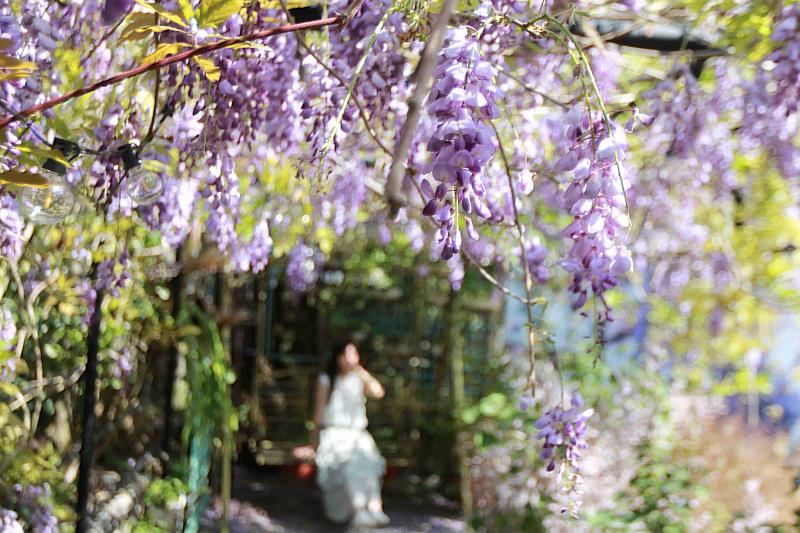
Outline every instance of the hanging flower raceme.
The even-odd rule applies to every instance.
[[[533,237],[526,245],[525,256],[525,260],[533,281],[538,284],[545,284],[550,278],[550,272],[545,263],[548,253],[547,247],[543,246],[537,236]]]
[[[255,225],[250,241],[245,245],[238,248],[236,255],[236,265],[238,270],[243,271],[250,271],[254,273],[258,273],[267,267],[272,250],[273,242],[271,237],[268,223],[265,217]]]
[[[23,485],[18,483],[13,486],[13,495],[16,500],[19,507],[25,510],[28,517],[27,524],[31,531],[35,531],[38,533],[58,533],[59,528],[57,519],[53,512],[51,501],[51,491],[49,485]]]
[[[627,214],[624,190],[629,186],[622,162],[627,144],[621,127],[613,126],[611,133],[601,117],[591,118],[576,107],[567,114],[567,136],[572,145],[568,153],[556,163],[556,171],[573,171],[573,179],[563,196],[563,207],[575,218],[562,232],[562,236],[572,239],[573,245],[563,267],[574,276],[569,289],[578,295],[573,307],[577,310],[586,304],[590,292],[604,303],[604,310],[598,311],[599,319],[610,320],[610,310],[603,293],[618,284],[618,277],[631,269],[632,263],[630,253],[624,243],[624,233],[631,223]]]
[[[287,266],[287,276],[289,284],[295,293],[298,294],[306,292],[315,286],[319,278],[322,266],[323,257],[320,251],[306,245],[302,243],[298,243],[289,254]]]
[[[4,533],[24,533],[24,530],[18,519],[19,518],[16,512],[9,510],[0,508],[0,530]]]
[[[775,66],[767,75],[767,83],[772,87],[768,98],[775,108],[779,108],[785,116],[795,113],[800,105],[800,5],[793,3],[783,7],[770,39],[779,46],[767,57]]]
[[[0,198],[0,252],[3,257],[13,261],[17,261],[22,253],[23,249],[22,232],[24,225],[19,213],[19,209],[17,201],[7,194],[3,194]]]
[[[470,238],[477,240],[478,234],[470,217],[473,213],[484,219],[492,218],[492,214],[484,199],[486,193],[481,173],[496,151],[493,128],[486,123],[499,115],[495,101],[503,93],[493,84],[494,70],[490,63],[482,60],[478,44],[468,38],[465,31],[452,31],[450,38],[450,44],[441,51],[439,64],[436,69],[428,110],[435,117],[437,129],[428,142],[427,149],[433,155],[429,170],[438,185],[434,188],[427,179],[422,180],[422,191],[428,201],[423,210],[424,215],[432,217],[440,228],[435,237],[441,257],[446,260],[461,252],[462,238],[458,218],[463,212],[466,231]]]
[[[588,445],[584,437],[587,429],[587,421],[594,413],[593,409],[583,410],[584,402],[580,394],[576,392],[572,397],[569,409],[564,409],[559,405],[548,411],[534,424],[539,431],[536,436],[537,439],[544,439],[543,449],[540,453],[540,458],[547,462],[546,470],[553,473],[558,465],[560,480],[565,483],[565,488],[570,492],[577,492],[577,486],[581,484],[580,467],[579,461],[581,454],[579,450],[586,449]]]

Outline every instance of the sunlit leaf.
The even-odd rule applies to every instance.
[[[206,57],[199,57],[197,56],[193,58],[196,61],[210,81],[219,81],[221,73],[220,68],[216,66],[212,60]]]
[[[318,5],[321,3],[317,0],[285,0],[285,4],[287,9],[291,9],[307,7]],[[262,3],[265,8],[280,9],[282,8],[281,1],[279,0],[268,0]]]
[[[179,0],[179,7],[182,15],[185,20],[189,20],[194,17],[194,13],[191,1],[189,0]]]
[[[34,146],[26,145],[22,145],[17,147],[19,151],[34,157],[45,159],[51,159],[65,166],[69,167],[71,166],[71,162],[67,160],[60,150],[52,149],[44,149]]]
[[[181,48],[190,47],[190,45],[186,43],[162,43],[154,52],[143,59],[142,64],[145,65],[156,62],[170,55],[173,55],[180,51]]]
[[[225,47],[231,49],[255,49],[269,51],[273,51],[270,47],[263,44],[250,41],[245,42],[241,42],[230,45]]]
[[[121,32],[120,39],[125,40],[131,40],[133,35],[138,35],[141,29],[150,26],[156,25],[157,21],[157,15],[153,13],[140,13],[131,13],[127,19],[129,23]],[[141,38],[137,36],[132,38]]]
[[[0,183],[12,184],[21,186],[39,188],[47,188],[49,184],[48,180],[43,176],[36,173],[13,170],[9,170],[0,174]]]
[[[233,15],[239,12],[242,8],[244,3],[243,0],[204,0],[200,5],[197,12],[197,23],[200,28],[213,27],[217,27],[226,21]]]
[[[10,73],[4,74],[0,74],[0,81],[4,81],[18,79],[23,79],[33,74],[29,71],[15,71]]]
[[[133,29],[122,37],[123,40],[129,40],[127,41],[138,40],[147,37],[155,33],[160,33],[166,31],[178,31],[182,33],[187,33],[172,26],[152,25],[150,26],[144,26]]]
[[[137,3],[151,12],[156,13],[168,20],[183,27],[188,27],[188,24],[182,20],[180,16],[168,10],[159,4],[146,2],[145,0],[136,0]]]
[[[37,64],[27,61],[23,61],[17,58],[3,54],[0,54],[0,68],[10,70],[34,70],[38,69]]]

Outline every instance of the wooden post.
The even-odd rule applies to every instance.
[[[94,456],[94,433],[96,421],[95,410],[97,395],[96,388],[100,330],[102,315],[103,290],[96,289],[95,305],[90,321],[87,340],[87,362],[83,377],[83,404],[82,408],[83,430],[81,441],[80,460],[78,479],[78,490],[76,511],[78,516],[75,533],[86,533],[88,525],[88,503]],[[96,277],[96,268],[91,281],[95,284]]]
[[[168,354],[167,373],[165,385],[164,423],[162,439],[162,449],[166,455],[168,460],[171,459],[171,441],[174,412],[172,402],[173,398],[178,356],[177,341],[174,339],[168,349]],[[183,281],[183,273],[181,263],[182,247],[179,247],[176,252],[176,264],[178,268],[178,272],[174,278],[170,281],[170,294],[172,298],[172,314],[174,323],[177,323],[181,308]],[[163,474],[166,477],[168,473],[168,469],[164,467]]]
[[[465,391],[464,356],[464,341],[457,326],[458,322],[455,317],[451,317],[453,325],[447,333],[451,337],[450,342],[452,347],[450,355],[451,367],[453,418],[456,429],[456,450],[459,478],[459,489],[463,515],[468,521],[473,512],[472,505],[471,476],[470,471],[468,449],[469,435],[463,430],[461,416],[466,406]],[[451,288],[451,302],[455,298]],[[450,313],[455,313],[455,309],[450,309]]]
[[[220,494],[222,502],[222,511],[220,523],[220,533],[229,533],[229,507],[231,496],[232,475],[231,466],[233,448],[232,435],[227,419],[223,430],[224,434],[223,438]],[[229,316],[231,312],[231,295],[228,274],[219,273],[219,290],[218,294],[220,307],[221,316]],[[220,329],[221,339],[227,357],[230,357],[231,327],[229,323],[224,323]]]
[[[268,299],[267,287],[268,283],[269,269],[258,275],[256,279],[256,303],[257,307],[256,330],[256,347],[253,361],[250,386],[250,406],[251,434],[259,430],[258,438],[262,437],[261,430],[262,426],[259,422],[261,418],[260,397],[260,388],[261,384],[260,373],[260,366],[266,355],[266,322]]]

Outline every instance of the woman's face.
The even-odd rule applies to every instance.
[[[340,373],[346,373],[355,369],[360,364],[360,357],[356,347],[352,344],[348,344],[338,358],[338,368]]]

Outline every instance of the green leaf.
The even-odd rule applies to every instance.
[[[15,71],[10,73],[4,74],[0,74],[0,81],[4,81],[18,79],[22,79],[30,76],[33,73],[29,71]]]
[[[193,59],[197,62],[209,80],[214,82],[219,81],[221,73],[220,68],[216,66],[212,60],[208,58],[204,57],[195,56]]]
[[[199,28],[213,27],[217,27],[223,23],[229,18],[240,11],[243,6],[243,0],[204,0],[199,6],[197,14],[197,23]]]
[[[150,12],[158,14],[166,19],[183,27],[190,27],[186,22],[182,20],[180,16],[168,10],[159,4],[146,2],[145,0],[134,0],[140,5]]]
[[[170,55],[176,54],[181,48],[190,47],[190,45],[186,43],[162,43],[153,53],[145,57],[142,62],[143,65],[154,63]]]
[[[0,391],[5,394],[9,396],[13,397],[17,396],[20,392],[18,387],[12,383],[0,382]]]
[[[73,164],[67,160],[61,151],[54,149],[42,149],[35,146],[22,145],[17,147],[18,151],[25,153],[37,158],[51,159],[65,166],[69,167]]]
[[[34,70],[38,69],[37,64],[27,61],[23,61],[17,58],[3,54],[0,54],[0,69],[15,70]]]
[[[0,174],[0,183],[11,184],[27,187],[40,188],[49,188],[49,181],[43,176],[36,173],[13,170],[10,170]]]
[[[179,7],[182,15],[185,20],[189,20],[194,17],[194,13],[191,2],[188,0],[179,0]]]
[[[482,415],[490,417],[497,416],[508,403],[508,401],[505,395],[501,393],[492,393],[480,401],[479,408]]]
[[[120,39],[126,41],[141,38],[141,30],[146,27],[156,25],[157,21],[157,14],[153,13],[140,13],[132,13],[126,18],[129,22],[127,26],[120,32]]]

